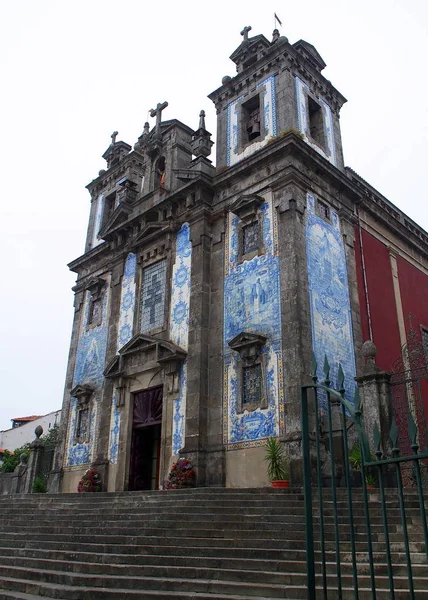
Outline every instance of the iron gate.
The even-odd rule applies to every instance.
[[[410,451],[407,455],[401,455],[399,439],[401,435],[394,418],[390,433],[391,451],[381,447],[381,437],[377,423],[373,431],[374,449],[370,449],[367,435],[363,428],[359,395],[357,387],[353,405],[345,399],[344,376],[340,364],[338,372],[338,391],[332,389],[329,377],[330,366],[325,359],[323,383],[318,383],[317,366],[314,359],[312,384],[302,386],[301,407],[307,565],[308,600],[323,599],[358,599],[370,590],[372,600],[387,594],[394,600],[398,587],[411,600],[415,598],[415,580],[419,573],[426,573],[428,560],[428,532],[422,473],[428,462],[428,452],[419,448],[417,426],[410,411],[408,415],[407,432]],[[352,444],[351,435],[360,453],[360,488],[349,465],[349,448]],[[409,464],[414,475],[415,489],[404,489],[401,470]],[[376,478],[377,489],[370,490],[367,479]]]

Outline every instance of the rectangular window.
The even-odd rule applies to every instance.
[[[164,326],[165,302],[166,272],[166,259],[147,267],[143,271],[140,310],[140,330],[142,334],[149,331]]]
[[[242,254],[244,255],[254,251],[258,250],[259,246],[259,224],[257,220],[252,223],[244,226],[242,232]]]
[[[262,373],[261,364],[257,364],[243,367],[242,374],[243,379],[242,392],[242,402],[243,406],[252,403],[261,404],[262,396]]]
[[[329,206],[318,200],[317,203],[317,211],[319,216],[325,220],[330,221],[330,211]]]
[[[314,141],[318,143],[322,148],[325,148],[326,142],[325,138],[324,121],[323,108],[314,99],[308,96],[308,107],[309,125],[310,135]]]

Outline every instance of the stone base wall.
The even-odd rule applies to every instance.
[[[264,460],[265,452],[265,448],[261,447],[255,447],[246,449],[226,452],[226,487],[243,488],[254,488],[270,486],[270,482],[267,476],[266,463]]]

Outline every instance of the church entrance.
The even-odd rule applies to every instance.
[[[133,422],[131,452],[131,457],[129,481],[129,490],[133,491],[142,490],[154,490],[159,488],[159,476],[161,429],[163,389],[161,386],[134,394]]]

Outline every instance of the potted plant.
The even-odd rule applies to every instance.
[[[367,489],[375,489],[376,485],[376,478],[374,475],[368,474],[366,477],[366,485]]]
[[[284,488],[289,487],[289,463],[285,455],[285,451],[283,445],[274,437],[269,437],[266,441],[266,451],[265,460],[267,463],[267,468],[268,476],[272,483],[272,487],[277,488]]]
[[[98,472],[95,468],[89,468],[85,473],[82,478],[79,482],[77,491],[80,493],[91,492],[100,492],[102,487],[101,484],[101,480],[100,476]]]
[[[196,472],[190,460],[186,458],[179,458],[172,466],[168,479],[165,485],[165,489],[182,489],[196,486]]]

